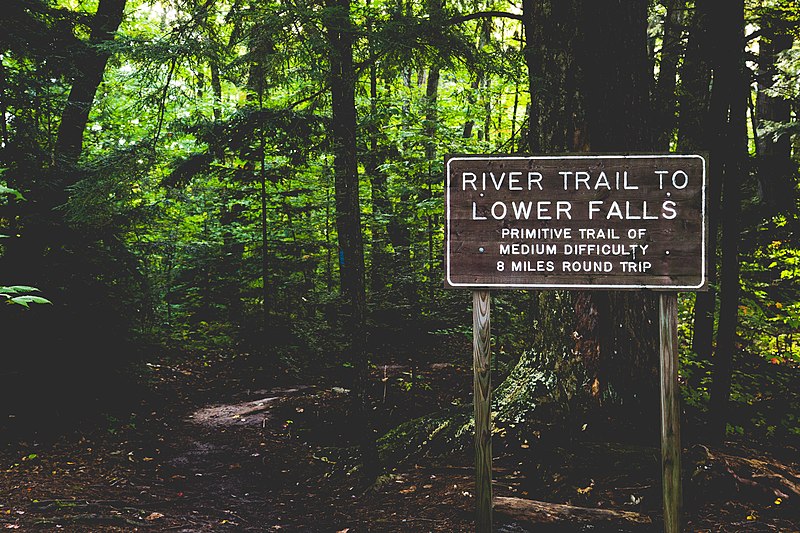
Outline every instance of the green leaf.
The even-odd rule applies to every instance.
[[[42,297],[29,295],[19,296],[8,299],[10,303],[12,303],[24,306],[24,307],[29,308],[29,304],[33,303],[36,304],[51,304],[50,301]]]
[[[24,196],[18,191],[14,189],[8,187],[4,185],[0,185],[0,194],[9,195],[14,196],[15,199],[20,200],[25,200]]]
[[[13,286],[0,286],[0,293],[14,295],[20,295],[33,292],[38,292],[38,289],[35,287],[19,285]]]

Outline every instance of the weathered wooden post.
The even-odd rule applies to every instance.
[[[677,295],[673,292],[662,292],[660,296],[659,317],[660,339],[661,419],[661,445],[664,527],[665,533],[679,533],[681,529],[682,499],[681,468],[680,417],[678,375]]]
[[[490,317],[491,299],[490,292],[486,290],[475,290],[473,294],[473,342],[474,396],[475,446],[476,487],[476,533],[490,533],[492,529],[492,457],[491,434],[491,347]]]

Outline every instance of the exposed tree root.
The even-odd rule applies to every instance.
[[[691,475],[691,484],[700,492],[732,499],[748,499],[765,501],[800,502],[800,476],[788,467],[772,462],[739,456],[719,451],[712,452],[707,446],[696,445],[688,452],[695,469]]]

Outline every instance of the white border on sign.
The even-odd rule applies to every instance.
[[[445,185],[446,191],[446,255],[445,259],[447,283],[452,287],[542,289],[639,289],[682,290],[701,289],[706,283],[707,271],[706,250],[706,160],[703,156],[696,154],[665,154],[637,155],[574,155],[552,156],[455,156],[447,159],[446,181]],[[656,159],[659,158],[681,158],[685,159],[696,158],[702,160],[701,213],[701,282],[696,285],[627,284],[575,284],[551,283],[541,284],[471,283],[456,283],[451,281],[450,272],[450,182],[451,177],[450,166],[451,162],[456,161],[489,160],[526,160],[584,159]]]

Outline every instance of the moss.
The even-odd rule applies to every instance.
[[[469,442],[468,435],[464,430],[465,426],[472,424],[472,412],[469,406],[448,409],[405,422],[379,439],[378,444],[378,449],[381,460],[384,464],[395,464],[401,462],[412,454],[416,456],[422,455],[435,457],[451,453],[455,450],[460,449]]]
[[[545,425],[569,426],[588,402],[589,382],[583,361],[574,349],[575,342],[573,338],[574,307],[573,296],[566,292],[548,291],[535,294],[538,310],[531,326],[531,348],[524,352],[509,373],[494,391],[492,399],[492,416],[496,428],[514,428],[513,433],[520,437],[538,432]],[[474,424],[471,405],[448,409],[406,422],[386,434],[378,442],[380,456],[384,464],[395,464],[411,456],[442,456],[463,449],[472,443]]]

